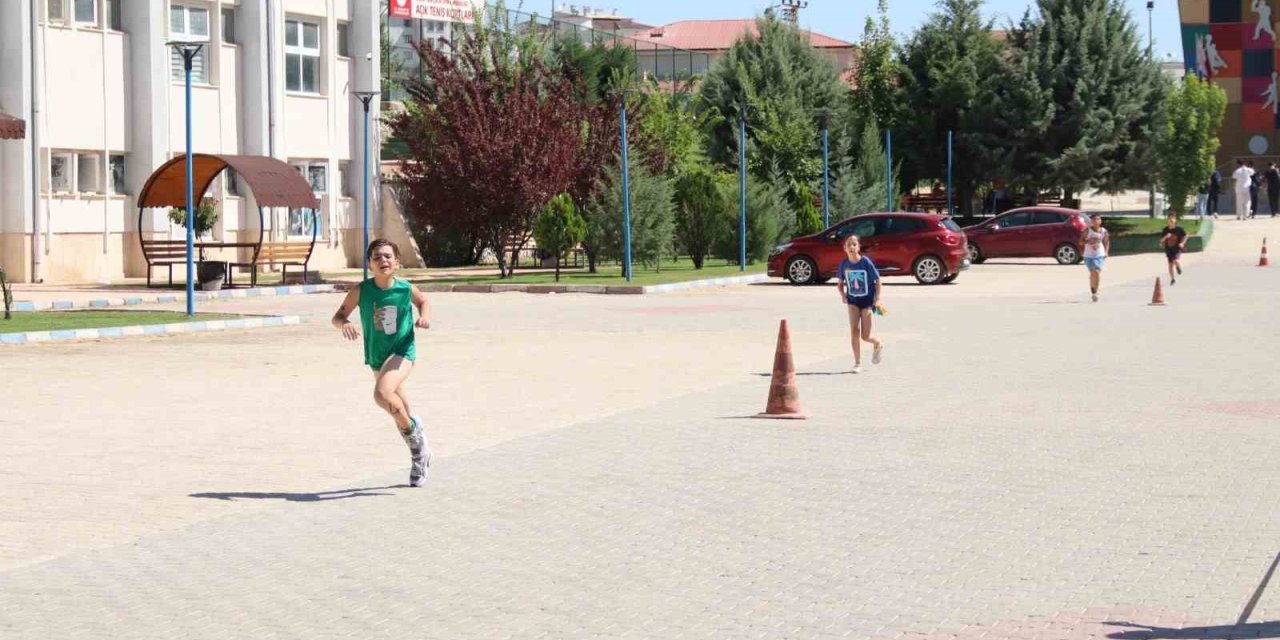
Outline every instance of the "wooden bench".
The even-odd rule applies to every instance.
[[[943,194],[913,195],[908,195],[903,198],[903,204],[904,210],[911,211],[919,211],[923,212],[934,211],[941,213],[946,211],[947,207],[947,196],[944,192]]]
[[[229,267],[246,267],[250,269],[251,277],[251,286],[256,286],[256,281],[258,270],[258,265],[271,264],[282,266],[281,281],[283,285],[287,280],[287,271],[290,266],[302,267],[303,282],[306,282],[309,260],[314,250],[314,241],[306,242],[281,242],[265,241],[257,249],[249,262],[235,262],[229,263]]]
[[[153,240],[143,239],[141,245],[144,259],[147,263],[147,286],[151,287],[152,268],[159,266],[168,267],[169,279],[169,286],[173,287],[172,270],[173,265],[185,265],[187,260],[187,253],[186,240]]]

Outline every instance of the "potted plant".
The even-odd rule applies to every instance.
[[[226,264],[220,261],[206,261],[204,248],[200,248],[196,271],[196,276],[203,291],[219,290],[224,279]],[[203,198],[193,213],[194,228],[193,233],[194,237],[198,239],[213,229],[216,223],[218,214],[216,201],[212,198]],[[174,207],[169,210],[168,215],[171,221],[179,226],[186,227],[186,212],[185,208]]]

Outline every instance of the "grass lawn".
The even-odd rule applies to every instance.
[[[188,318],[184,312],[88,310],[84,311],[56,311],[14,312],[10,320],[0,319],[0,333],[100,328],[139,325],[166,324],[193,321],[202,321],[231,319],[239,316],[228,314],[198,313],[192,318]]]
[[[1167,226],[1167,222],[1163,217],[1154,219],[1142,217],[1103,217],[1103,226],[1116,236],[1137,235],[1159,235],[1162,229]],[[1184,219],[1179,220],[1179,225],[1190,235],[1198,234],[1200,227],[1200,219]]]
[[[653,285],[687,281],[763,273],[766,267],[764,263],[749,265],[743,273],[736,264],[727,264],[720,260],[709,259],[700,270],[694,268],[692,262],[685,257],[671,262],[663,263],[658,271],[635,262],[632,282],[628,283],[622,275],[620,265],[610,264],[597,265],[598,273],[590,274],[584,268],[561,271],[560,284],[589,285]],[[513,278],[501,279],[495,275],[459,276],[431,278],[426,280],[415,280],[420,284],[443,283],[466,284],[555,284],[554,272],[544,271],[523,274],[518,268]]]

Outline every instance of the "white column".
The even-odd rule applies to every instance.
[[[128,32],[129,52],[128,60],[131,108],[126,116],[131,119],[126,126],[130,133],[130,151],[126,173],[129,189],[137,198],[150,174],[169,159],[170,77],[170,53],[166,43],[168,35],[168,10],[165,2],[123,2],[122,7],[123,28]],[[169,223],[163,211],[153,210],[143,219],[143,231],[162,231],[168,229]],[[127,231],[134,231],[135,211],[126,212]]]
[[[0,141],[0,234],[32,233],[32,214],[35,203],[32,187],[33,170],[32,155],[33,125],[31,91],[31,67],[33,47],[30,33],[32,20],[30,0],[0,2],[0,110],[27,121],[27,135],[24,141]],[[28,272],[31,265],[25,264],[21,272]]]

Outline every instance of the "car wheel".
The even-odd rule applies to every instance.
[[[946,276],[946,268],[941,259],[933,255],[926,255],[917,259],[913,265],[912,272],[919,283],[924,284],[936,284],[942,281]]]
[[[785,268],[786,278],[794,285],[803,285],[814,281],[817,276],[817,270],[816,265],[812,259],[801,256],[791,258],[787,263]]]
[[[968,245],[969,259],[972,264],[981,264],[986,261],[986,257],[983,256],[980,249],[976,244],[970,243]]]
[[[958,277],[959,273],[954,273],[943,278],[940,282],[943,284],[950,284],[956,281]]]
[[[1074,244],[1067,243],[1063,243],[1055,247],[1054,256],[1058,263],[1064,265],[1076,264],[1080,259],[1079,252]]]

